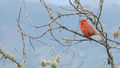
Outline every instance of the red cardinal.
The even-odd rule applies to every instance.
[[[88,24],[87,20],[83,19],[82,18],[80,25],[81,32],[85,35],[85,36],[90,37],[94,35],[97,35],[101,37],[102,36],[98,34],[93,27],[89,24]]]

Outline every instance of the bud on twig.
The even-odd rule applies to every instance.
[[[114,39],[116,36],[118,39],[119,33],[118,31],[115,31],[113,35],[114,35]]]

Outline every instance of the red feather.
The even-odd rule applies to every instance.
[[[88,24],[87,20],[83,19],[82,18],[80,25],[80,29],[83,34],[88,37],[90,37],[94,35],[99,35],[97,36],[103,37],[97,33],[93,27],[89,24]]]

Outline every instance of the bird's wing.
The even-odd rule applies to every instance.
[[[95,35],[95,31],[96,32],[93,27],[89,24],[87,25],[86,26],[87,31],[88,29],[88,34],[93,35]]]

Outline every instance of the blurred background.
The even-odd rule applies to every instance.
[[[22,57],[22,42],[20,34],[18,31],[16,20],[18,16],[19,10],[20,7],[23,6],[23,2],[20,0],[1,0],[0,3],[0,45],[4,51],[8,52],[14,56],[15,56],[18,61],[21,62],[23,58]],[[75,57],[73,65],[71,65],[71,68],[75,68],[81,61],[84,61],[83,66],[82,64],[81,68],[103,68],[104,66],[104,61],[106,61],[107,57],[104,47],[96,43],[92,42],[84,42],[79,45],[75,46],[73,46],[66,51],[63,55],[61,60],[60,60],[63,67],[64,68],[68,65],[69,65],[68,62],[70,62],[71,57],[74,53],[75,55]],[[102,13],[101,20],[104,25],[104,29],[108,34],[108,35],[112,40],[113,36],[113,32],[118,28],[118,25],[120,25],[120,0],[105,0],[103,5],[103,9]],[[49,22],[50,20],[48,17],[47,11],[46,11],[42,5],[39,0],[25,0],[25,1],[27,8],[28,13],[31,19],[33,24],[38,25],[42,25]],[[40,63],[41,62],[37,59],[33,59],[36,58],[36,57],[33,51],[29,45],[30,45],[28,39],[29,38],[25,38],[26,43],[27,47],[26,49],[27,51],[26,68],[41,68]],[[28,33],[32,35],[40,35],[43,30],[44,32],[44,29],[37,29],[37,30],[30,25],[26,20],[25,13],[24,9],[23,8],[20,22],[23,29]],[[60,7],[71,8],[71,5],[70,5],[68,0],[45,0],[46,3],[51,7],[60,12],[64,13],[66,11],[61,10]],[[38,42],[32,41],[35,43],[33,43],[35,47],[38,52],[39,56],[46,57],[44,58],[50,59],[52,53],[51,49],[44,45],[40,44],[36,43]],[[99,4],[99,0],[81,0],[81,4],[86,8],[89,9],[95,13],[97,12]],[[69,20],[67,17],[60,20],[61,22],[63,21],[67,23],[62,23],[68,26],[66,27],[73,28],[77,26],[72,24],[76,22],[78,23],[78,17],[69,17]],[[14,68],[15,66],[15,64],[11,63],[11,61],[10,61],[6,59],[0,61],[0,68],[3,68],[5,63],[7,68]],[[115,50],[113,49],[112,51],[115,58],[115,63],[116,65],[120,65],[120,52],[119,50]],[[62,47],[59,45],[55,47],[58,52],[62,50]],[[45,41],[50,36],[48,35],[41,40]],[[70,34],[63,34],[65,35],[70,38]],[[115,40],[120,41],[120,37],[117,39]],[[71,25],[68,25],[69,24]],[[83,46],[80,46],[81,45]]]

